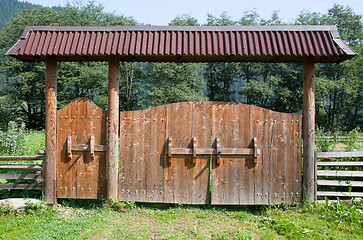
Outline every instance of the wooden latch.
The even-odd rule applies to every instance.
[[[257,139],[255,138],[252,139],[252,143],[253,147],[251,148],[220,148],[220,141],[217,137],[215,140],[215,148],[196,148],[196,139],[194,136],[192,139],[192,148],[172,148],[172,139],[170,136],[168,139],[166,156],[167,155],[169,159],[168,161],[170,165],[170,158],[174,155],[192,155],[193,163],[195,166],[197,155],[216,155],[217,166],[220,165],[220,158],[222,155],[237,156],[253,157],[255,166],[257,163],[257,159],[260,154],[260,150],[257,146]]]
[[[94,136],[91,136],[90,139],[90,143],[89,145],[85,144],[72,144],[72,139],[70,135],[67,139],[67,148],[68,158],[72,159],[72,151],[76,152],[80,152],[89,151],[90,153],[91,159],[94,160],[95,151],[100,152],[108,150],[106,145],[95,145],[94,142]]]

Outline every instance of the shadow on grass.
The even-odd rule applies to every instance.
[[[252,214],[259,214],[264,211],[265,211],[268,206],[258,205],[259,206],[241,205],[231,205],[233,206],[225,205],[197,205],[181,204],[159,203],[142,203],[138,202],[134,204],[137,208],[141,208],[153,210],[162,210],[184,209],[207,210],[225,212],[244,212]],[[99,209],[105,207],[107,200],[101,199],[58,199],[58,203],[67,206],[74,208],[85,209],[89,210],[90,209]]]

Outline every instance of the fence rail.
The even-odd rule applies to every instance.
[[[359,188],[363,187],[363,171],[359,168],[363,167],[363,161],[337,161],[337,159],[344,157],[363,158],[363,152],[315,152],[315,199],[318,197],[363,197],[363,192],[355,190],[355,192],[350,191],[346,188]],[[319,186],[344,187],[347,191],[319,191]],[[333,167],[355,167],[355,170],[331,170],[333,169],[325,170],[318,170],[318,167],[330,168]],[[320,177],[325,177],[334,178],[334,180],[318,179]],[[319,158],[324,160],[322,161],[318,161]]]
[[[19,180],[15,183],[0,183],[0,189],[25,190],[42,190],[42,164],[19,164],[18,162],[31,161],[43,161],[43,155],[39,155],[37,156],[0,156],[0,162],[16,162],[11,164],[0,164],[0,179],[13,180]]]
[[[344,136],[339,136],[336,135],[332,136],[316,136],[316,140],[324,140],[334,142],[343,142],[348,140],[352,137]],[[356,141],[359,142],[363,142],[363,136],[357,136],[357,137]]]

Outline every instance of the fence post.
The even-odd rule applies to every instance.
[[[110,57],[109,62],[108,92],[108,131],[107,154],[107,198],[117,198],[118,171],[119,149],[118,151],[119,145],[118,137],[119,133],[119,67],[120,65],[118,57]]]
[[[314,160],[315,138],[315,91],[314,68],[314,57],[304,57],[303,64],[303,118],[303,175],[304,199],[308,204],[314,200]]]
[[[45,88],[46,92],[45,107],[45,145],[44,172],[44,179],[45,201],[51,204],[56,204],[56,169],[57,147],[57,139],[56,135],[57,131],[56,121],[57,107],[57,101],[56,97],[57,93],[57,61],[56,56],[46,56],[46,84]]]

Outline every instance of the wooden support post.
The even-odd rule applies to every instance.
[[[45,138],[45,147],[44,170],[44,183],[45,201],[51,204],[56,204],[56,175],[57,141],[56,133],[57,133],[56,125],[57,101],[56,97],[57,89],[57,61],[56,56],[47,56],[46,61],[46,79],[45,120],[45,129],[46,133]]]
[[[108,93],[108,129],[107,158],[107,198],[117,198],[118,180],[118,174],[119,146],[118,142],[119,124],[119,68],[120,64],[117,57],[111,57],[109,61]]]
[[[314,57],[305,57],[303,63],[304,76],[303,79],[303,179],[304,199],[308,204],[314,200],[314,191],[315,187],[314,180],[315,173],[314,172],[314,160],[315,138],[315,91],[314,68]]]

